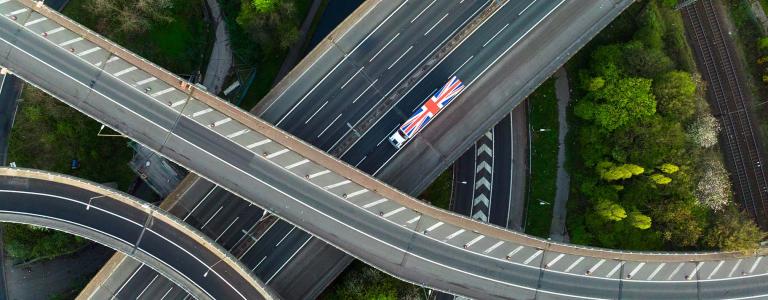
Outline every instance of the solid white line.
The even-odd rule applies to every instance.
[[[36,19],[28,22],[24,24],[24,26],[28,26],[36,24],[45,20],[47,20],[47,18],[43,17]]]
[[[155,93],[151,94],[151,97],[156,97],[165,94],[174,90],[176,89],[172,87],[170,87],[166,89]]]
[[[467,243],[466,246],[467,248],[472,246],[473,245],[477,242],[483,239],[486,236],[481,235],[476,237]]]
[[[412,23],[417,19],[429,8],[437,1],[435,0],[433,0],[430,4],[423,9],[417,16],[410,21],[410,23]]]
[[[483,252],[484,254],[488,254],[506,242],[504,241],[499,241],[484,251]]]
[[[183,220],[184,221],[186,221],[195,211],[208,197],[218,186],[215,186],[209,190],[207,194],[199,201],[187,215]]]
[[[317,137],[319,138],[342,116],[342,114],[340,114],[330,122],[320,133]]]
[[[417,215],[417,216],[408,221],[407,220],[407,224],[411,224],[417,221],[421,218],[421,215]]]
[[[369,203],[362,206],[363,208],[367,209],[377,205],[388,201],[388,199],[384,198],[382,198]]]
[[[732,277],[733,273],[734,273],[741,263],[743,259],[738,259],[737,263],[733,266],[732,270],[729,272],[728,276],[729,278]]]
[[[384,218],[387,218],[402,211],[406,209],[405,207],[400,207],[398,208],[393,210],[383,215]]]
[[[239,136],[246,133],[250,132],[250,129],[243,129],[226,136],[227,138],[231,139]]]
[[[120,71],[113,74],[113,76],[117,77],[121,77],[120,76],[128,73],[138,69],[136,66],[132,66]]]
[[[683,262],[682,262],[678,264],[678,265],[673,271],[667,278],[667,280],[671,280],[671,279],[681,268],[684,264]]]
[[[356,191],[351,193],[347,195],[347,199],[363,194],[369,191],[366,189],[361,189],[363,190]]]
[[[544,266],[546,266],[548,268],[554,266],[565,254],[562,253],[560,254]]]
[[[222,125],[227,123],[231,121],[232,121],[232,119],[228,117],[227,118],[214,122],[213,125],[214,127]]]
[[[144,263],[141,263],[141,264],[129,277],[113,295],[110,299],[115,299],[117,296],[123,289],[132,279],[139,271],[144,265]]]
[[[364,68],[365,67],[361,67],[339,88],[343,90],[351,80],[353,80]]]
[[[304,246],[312,239],[311,235],[287,260],[283,263],[279,269],[275,271],[271,277],[264,283],[267,284],[284,268],[287,263],[291,261],[300,250],[304,248]]]
[[[83,38],[81,37],[77,37],[59,44],[59,46],[63,46],[62,47],[70,44],[78,42],[83,40]]]
[[[149,77],[149,78],[136,82],[135,86],[140,86],[154,81],[158,78],[154,77]]]
[[[159,275],[155,275],[154,277],[141,292],[137,295],[136,299],[139,299],[153,283],[158,279]]]
[[[533,5],[537,0],[534,0],[526,6],[519,14],[518,12],[518,16],[522,15],[525,11]]]
[[[386,43],[383,47],[379,49],[369,61],[369,63],[373,61],[376,57],[400,35],[400,32],[398,32],[395,36]]]
[[[161,300],[165,299],[173,289],[173,287],[172,287],[167,290],[167,292],[159,299]]]
[[[400,55],[387,69],[388,70],[390,69],[402,59],[413,47],[413,45],[410,45],[407,50]]]
[[[437,25],[449,15],[447,12],[442,18],[441,18],[431,27],[423,34],[425,36],[429,34]]]
[[[305,124],[306,124],[313,119],[315,115],[321,111],[328,103],[328,101],[326,101],[323,105],[310,116],[304,123]]]
[[[711,273],[707,278],[707,279],[711,279],[718,271],[723,264],[724,264],[724,260],[721,260]]]
[[[352,103],[354,103],[358,100],[379,80],[378,78],[372,82],[365,90],[352,101]]]
[[[265,255],[251,270],[252,272],[255,271],[256,267],[257,269],[267,257]]]
[[[247,149],[252,149],[252,148],[260,146],[271,142],[271,140],[269,139],[266,139],[259,141],[246,146]]]
[[[607,278],[611,278],[619,269],[619,268],[623,266],[625,262],[624,261],[620,261],[606,276]]]
[[[443,240],[444,242],[452,239],[464,232],[467,231],[464,229],[459,229],[459,230],[449,235]]]
[[[472,56],[471,56],[455,70],[451,73],[451,77],[450,75],[449,78],[453,77],[459,70],[471,60],[474,56],[473,54]]]
[[[656,276],[659,272],[666,264],[667,263],[662,263],[657,266],[657,267],[649,276],[646,280],[650,281],[651,280]]]
[[[575,267],[582,261],[584,260],[584,257],[579,257],[577,260],[572,263],[569,267],[564,270],[564,272],[568,273],[569,272]]]
[[[327,174],[331,172],[330,170],[325,170],[312,174],[311,173],[308,177],[308,179],[310,179]]]
[[[753,264],[750,269],[748,273],[753,273],[760,261],[762,260],[763,256],[759,256]]]
[[[642,262],[639,264],[628,274],[630,278],[635,276],[634,275],[647,263],[644,262]]]
[[[286,166],[285,169],[289,170],[293,168],[304,164],[310,161],[308,159],[304,159],[302,160],[297,162],[293,164]]]
[[[358,167],[367,157],[367,155],[366,155],[355,164],[355,167]]]
[[[278,243],[275,244],[275,247],[278,247],[287,237],[289,235],[296,229],[296,226],[293,226],[284,237],[279,240]]]
[[[195,112],[191,115],[193,118],[196,117],[206,114],[210,112],[214,111],[214,109],[209,107],[210,108],[208,108]]]
[[[201,230],[211,222],[211,221],[223,208],[223,206],[221,206],[204,224],[200,227],[200,231]]]
[[[508,23],[504,26],[498,31],[488,40],[482,45],[482,48],[486,47],[489,43],[495,39],[501,32],[509,26],[509,23]]]
[[[46,34],[50,36],[51,35],[65,30],[65,28],[63,27],[58,27],[56,28],[46,32]]]
[[[338,183],[333,184],[325,186],[324,189],[328,190],[331,189],[351,183],[351,181],[349,180],[345,180]]]
[[[214,241],[215,242],[217,242],[230,228],[239,218],[240,217],[236,217],[217,237]]]
[[[427,227],[426,232],[428,232],[438,228],[439,227],[444,224],[441,220],[440,222],[438,222],[434,224],[428,228]]]
[[[101,48],[97,46],[97,47],[92,48],[77,54],[77,56],[81,57],[92,53],[97,51],[101,49]]]
[[[525,260],[523,264],[527,265],[528,264],[534,259],[540,255],[542,252],[543,254],[543,250],[537,250],[536,252],[527,259]]]
[[[271,159],[279,156],[286,153],[290,152],[290,150],[286,148],[283,149],[273,153],[266,156],[267,159]]]

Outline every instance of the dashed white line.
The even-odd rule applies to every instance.
[[[173,289],[173,287],[172,287],[167,290],[167,292],[159,299],[161,300],[165,299]]]
[[[293,168],[304,164],[310,161],[308,159],[304,159],[302,160],[292,164],[285,167],[285,169],[289,170]]]
[[[120,288],[116,291],[110,299],[112,300],[116,298],[127,284],[131,281],[134,276],[141,270],[144,265],[144,263],[141,263],[141,264],[129,277],[126,281],[124,281]]]
[[[233,120],[229,117],[215,122],[213,124],[214,128],[216,126],[219,126],[227,123]]]
[[[491,42],[505,29],[509,26],[509,23],[508,23],[499,30],[488,40],[482,45],[483,49],[485,47]]]
[[[476,243],[481,240],[486,236],[482,235],[481,235],[476,237],[467,243],[466,246],[467,248],[470,247]]]
[[[187,100],[186,99],[182,99],[182,100],[177,101],[171,104],[171,107],[174,108],[185,103],[186,103]]]
[[[607,278],[611,278],[625,263],[624,261],[620,261],[606,276]]]
[[[561,258],[565,256],[566,255],[562,253],[560,254],[548,263],[546,265],[547,268],[553,267]]]
[[[345,83],[339,88],[343,90],[349,83],[350,82],[366,67],[362,66],[364,67],[360,67]]]
[[[500,246],[506,242],[503,241],[499,241],[484,251],[483,252],[484,254],[488,254],[495,250],[496,249]]]
[[[220,206],[218,210],[214,212],[214,214],[210,217],[209,218],[200,228],[200,230],[201,230],[210,223],[215,216],[223,209],[223,206]]]
[[[584,257],[579,257],[577,260],[572,263],[569,267],[564,270],[564,272],[568,273],[569,272],[574,268],[582,261],[584,260]]]
[[[703,264],[705,262],[699,262],[691,273],[686,276],[686,279],[690,279],[694,278],[694,277],[699,270]]]
[[[425,7],[419,14],[410,21],[410,23],[412,23],[416,20],[428,9],[437,1],[435,0],[433,0],[430,4]]]
[[[473,54],[472,56],[471,56],[455,70],[454,70],[449,78],[453,77],[459,70],[471,60],[474,56]]]
[[[83,40],[83,38],[81,37],[77,37],[59,44],[59,46],[63,46],[62,47],[70,44],[78,42]]]
[[[419,220],[421,216],[422,215],[419,215],[415,217],[406,222],[407,224],[411,224]]]
[[[728,277],[730,278],[737,269],[741,263],[743,259],[738,259],[737,263],[733,266],[732,270],[729,272]]]
[[[311,173],[308,177],[308,179],[310,179],[327,174],[331,172],[330,170],[325,170],[312,174]]]
[[[248,145],[247,144],[246,148],[251,149],[255,147],[257,147],[271,142],[271,140],[269,139],[265,139]]]
[[[155,77],[149,77],[149,78],[136,82],[137,83],[133,86],[140,86],[154,81],[158,79]]]
[[[285,236],[278,241],[279,242],[275,244],[275,247],[278,247],[296,228],[294,225]]]
[[[97,51],[101,49],[100,47],[94,47],[92,48],[77,54],[77,56],[81,57],[92,53]]]
[[[629,278],[633,277],[646,263],[642,262],[636,266],[628,275]]]
[[[340,114],[330,122],[320,133],[317,137],[319,138],[342,116],[342,114]]]
[[[592,267],[588,270],[588,273],[594,273],[606,260],[604,259],[602,259],[599,261]]]
[[[266,256],[264,256],[251,270],[252,272],[261,265],[266,258]]]
[[[159,91],[150,95],[150,96],[155,97],[165,94],[174,90],[173,86],[164,90]]]
[[[387,218],[400,212],[406,209],[405,207],[400,207],[398,208],[393,210],[383,215],[384,218]]]
[[[46,32],[45,33],[50,36],[51,35],[65,30],[65,28],[63,27],[58,27],[56,28]]]
[[[523,264],[527,265],[528,264],[541,254],[543,253],[543,250],[537,250],[536,252],[527,259],[525,260]]]
[[[450,14],[447,13],[441,18],[431,27],[424,33],[424,36],[428,35],[436,26]]]
[[[436,229],[442,225],[445,224],[441,221],[439,222],[438,222],[429,227],[425,230],[427,232],[432,231]]]
[[[355,164],[355,167],[358,167],[367,157],[367,155],[366,155]]]
[[[227,138],[231,139],[246,133],[250,132],[250,129],[243,129],[226,136]]]
[[[388,70],[390,69],[402,59],[413,47],[413,45],[410,45],[407,50],[400,55],[387,69]]]
[[[286,153],[290,152],[290,150],[286,148],[280,150],[270,154],[266,156],[267,159],[271,159],[279,156]]]
[[[328,103],[328,101],[327,101],[311,115],[304,123],[306,124],[313,119],[315,115],[321,111]]]
[[[138,69],[136,66],[132,66],[120,71],[113,74],[113,76],[118,77],[122,76],[123,75]]]
[[[240,217],[236,217],[224,230],[220,233],[214,241],[215,242],[217,242],[233,225],[239,218]]]
[[[379,79],[378,78],[372,82],[365,90],[352,101],[352,103],[354,103],[362,97]]]
[[[367,204],[363,205],[362,207],[366,209],[370,208],[377,205],[385,202],[389,200],[385,198],[381,198],[383,199],[379,199]]]
[[[366,189],[361,189],[363,190],[356,191],[351,193],[347,195],[347,198],[351,198],[362,194],[368,192],[368,190]]]
[[[673,271],[667,278],[667,280],[671,280],[672,277],[681,269],[684,264],[685,263],[679,263],[678,265]]]
[[[724,264],[724,260],[721,260],[713,270],[707,278],[707,279],[711,279],[718,271],[723,264]]]
[[[380,49],[374,55],[369,61],[369,63],[373,61],[376,57],[400,35],[400,32],[399,32],[391,39]]]
[[[341,186],[351,183],[351,181],[349,180],[346,180],[333,184],[325,186],[324,189],[328,190],[331,189]]]
[[[518,12],[518,16],[522,15],[525,11],[533,5],[537,0],[535,0],[533,1],[526,6],[519,14]]]
[[[519,246],[507,254],[507,259],[510,259],[517,253],[524,248],[522,247],[524,246]]]
[[[159,275],[155,275],[153,278],[136,297],[136,299],[142,298],[141,297],[148,289],[159,277]]]
[[[18,9],[20,10],[13,11],[6,16],[11,16],[19,14],[25,12],[29,10],[28,8],[24,8],[22,9]]]
[[[749,270],[749,273],[753,273],[759,263],[762,259],[764,257],[760,256],[755,260],[755,261]]]
[[[652,280],[666,264],[667,263],[660,263],[655,270],[651,273],[647,279],[648,280]]]
[[[194,117],[198,117],[213,111],[213,109],[211,108],[207,108],[193,113],[191,116],[194,118]]]
[[[445,237],[443,241],[445,242],[450,240],[454,238],[467,230],[463,229],[459,229],[459,230]]]
[[[47,20],[47,18],[43,17],[36,19],[28,22],[23,25],[26,26],[30,26],[36,24],[45,20]]]

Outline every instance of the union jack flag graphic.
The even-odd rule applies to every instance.
[[[417,133],[423,128],[446,106],[464,89],[463,83],[454,75],[450,80],[431,97],[404,123],[401,125],[400,130],[406,138],[410,138]]]

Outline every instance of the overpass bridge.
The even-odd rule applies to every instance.
[[[424,204],[388,186],[257,118],[205,92],[187,84],[183,80],[114,44],[45,7],[28,0],[0,0],[0,63],[22,78],[81,111],[244,198],[254,202],[352,255],[401,279],[452,293],[483,299],[522,298],[692,298],[759,297],[768,295],[764,281],[768,266],[762,255],[743,256],[736,253],[640,253],[591,248],[549,242],[474,221]],[[606,5],[614,5],[613,1],[602,1]]]

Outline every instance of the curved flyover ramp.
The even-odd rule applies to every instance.
[[[67,176],[40,171],[22,169],[0,168],[0,221],[41,226],[74,234],[103,244],[132,257],[162,274],[199,299],[271,299],[276,298],[268,289],[234,258],[201,233],[193,229],[171,215],[137,199],[99,185]]]
[[[186,84],[179,78],[54,12],[29,0],[0,0],[0,62],[21,78],[40,87],[57,98],[244,198],[254,202],[365,262],[405,280],[453,293],[481,299],[535,298],[542,299],[590,299],[637,298],[652,299],[768,297],[768,287],[765,283],[768,261],[762,255],[742,256],[732,253],[638,253],[586,248],[549,242],[481,223],[432,207],[398,191],[251,115],[203,91]],[[613,6],[614,0],[590,0]]]

